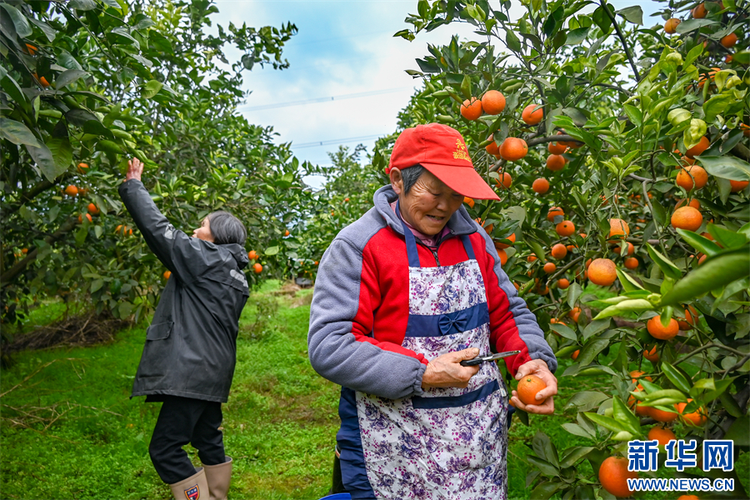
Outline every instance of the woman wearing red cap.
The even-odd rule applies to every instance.
[[[391,184],[376,191],[372,210],[340,232],[321,259],[312,306],[308,341],[311,364],[322,376],[342,386],[339,412],[342,423],[337,435],[343,489],[355,499],[421,498],[426,499],[498,499],[507,497],[507,472],[506,468],[508,393],[495,362],[463,367],[459,362],[495,352],[520,351],[504,360],[515,378],[538,374],[548,386],[538,394],[539,405],[525,405],[513,396],[514,406],[532,413],[552,414],[557,386],[553,373],[558,364],[535,319],[506,276],[491,239],[462,207],[464,195],[478,199],[498,199],[491,187],[475,172],[461,133],[445,125],[431,124],[405,130],[396,141],[389,166]]]

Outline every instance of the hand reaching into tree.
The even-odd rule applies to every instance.
[[[141,181],[141,176],[144,168],[144,164],[137,158],[134,158],[128,161],[128,170],[126,174],[126,181],[134,179]]]

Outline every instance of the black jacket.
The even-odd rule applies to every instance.
[[[144,395],[168,395],[220,402],[227,401],[236,362],[236,344],[239,317],[249,295],[248,285],[242,269],[248,264],[248,258],[243,247],[237,244],[219,245],[192,237],[174,228],[159,210],[140,181],[128,180],[119,187],[120,196],[150,248],[164,265],[172,272],[147,332],[145,345],[134,383],[132,397]]]

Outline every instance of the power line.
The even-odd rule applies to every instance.
[[[281,103],[280,103],[249,107],[245,105],[238,106],[238,109],[242,109],[245,111],[250,111],[280,108],[315,103],[329,102],[336,100],[342,100],[379,95],[398,92],[413,87],[400,87],[396,88],[379,90],[357,93],[311,99]]]
[[[298,145],[292,144],[291,150],[304,148],[317,147],[326,145],[339,144],[344,144],[349,143],[378,138],[382,136],[388,134],[379,134],[377,135],[373,135],[331,140],[318,141],[300,144]]]

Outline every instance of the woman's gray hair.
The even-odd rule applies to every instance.
[[[404,194],[408,194],[411,188],[416,182],[426,169],[420,165],[415,165],[415,166],[404,169],[400,171],[402,175],[403,182],[404,188]]]
[[[207,216],[209,223],[210,230],[216,244],[223,244],[236,243],[244,247],[247,236],[246,228],[239,219],[227,212],[223,211],[216,211],[211,213]]]

